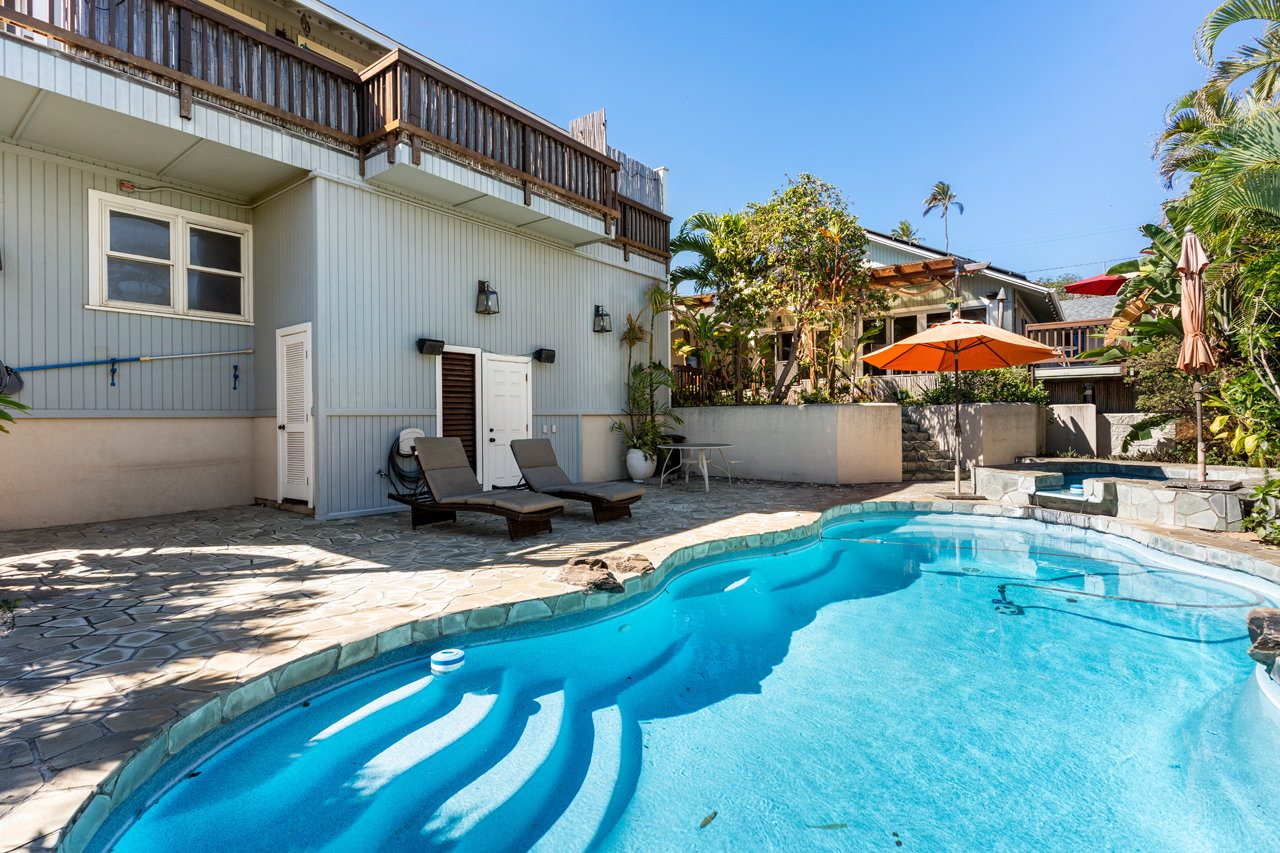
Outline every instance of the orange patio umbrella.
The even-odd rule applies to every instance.
[[[959,414],[960,396],[958,372],[1008,367],[1062,357],[1056,350],[1025,337],[978,321],[952,319],[865,356],[864,361],[878,368],[908,371],[953,371],[955,379],[955,494],[960,495],[960,433]]]

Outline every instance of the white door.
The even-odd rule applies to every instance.
[[[527,357],[484,354],[482,364],[482,425],[481,436],[484,456],[483,479],[485,489],[497,486],[516,486],[520,480],[520,473],[510,449],[511,440],[531,437],[531,404],[530,385],[531,359]]]
[[[280,500],[291,499],[306,501],[309,507],[313,504],[313,470],[314,440],[311,415],[312,397],[310,358],[310,323],[277,330],[276,352],[277,378],[278,479]]]

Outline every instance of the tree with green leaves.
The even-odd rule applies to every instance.
[[[930,193],[922,203],[924,207],[923,215],[928,216],[934,209],[939,210],[944,226],[944,251],[949,253],[949,238],[948,221],[951,208],[955,208],[960,214],[964,214],[964,206],[956,200],[956,195],[952,190],[950,184],[940,181],[935,184]]]
[[[901,220],[899,224],[890,232],[890,236],[909,243],[918,244],[922,239],[919,231],[913,228],[908,220]]]
[[[1258,102],[1272,102],[1280,92],[1280,0],[1231,0],[1218,8],[1207,17],[1196,34],[1196,52],[1201,61],[1213,69],[1207,87],[1224,90],[1246,77],[1254,76],[1248,91]],[[1234,55],[1215,62],[1215,51],[1219,39],[1228,28],[1242,22],[1262,22],[1265,26],[1263,35],[1246,44],[1239,46]]]
[[[777,377],[769,401],[781,403],[791,382],[802,342],[816,337],[809,333],[824,324],[833,332],[828,338],[837,345],[836,327],[843,328],[851,313],[884,297],[883,290],[869,287],[864,269],[866,237],[839,191],[809,174],[802,174],[773,193],[769,202],[748,205],[749,245],[768,265],[762,281],[768,304],[794,318],[793,344],[787,363]]]
[[[750,243],[747,217],[741,213],[714,214],[698,211],[685,222],[669,246],[673,257],[685,253],[692,261],[673,268],[670,279],[673,285],[692,284],[698,293],[714,293],[716,325],[722,328],[723,349],[732,354],[735,397],[741,403],[743,386],[742,363],[748,358],[754,332],[765,324],[769,311],[767,293],[761,284],[767,265]]]

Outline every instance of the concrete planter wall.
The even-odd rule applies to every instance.
[[[966,467],[1012,464],[1018,456],[1036,455],[1040,441],[1040,406],[1029,403],[986,403],[960,405],[961,457]],[[905,407],[906,417],[928,430],[941,448],[949,453],[955,452],[954,406]]]
[[[901,408],[895,404],[845,404],[837,405],[694,407],[676,409],[684,424],[671,426],[671,430],[685,436],[689,442],[723,442],[735,445],[725,453],[733,462],[733,476],[774,481],[826,484],[891,483],[902,482]]]
[[[1168,441],[1173,428],[1153,430],[1152,438],[1131,443],[1128,452],[1122,452],[1123,443],[1134,425],[1149,416],[1144,413],[1099,413],[1095,404],[1050,405],[1050,417],[1046,419],[1044,453],[1055,454],[1071,451],[1087,457],[1131,456],[1160,450]]]

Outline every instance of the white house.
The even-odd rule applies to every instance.
[[[568,474],[587,478],[621,475],[620,451],[608,429],[624,400],[625,351],[617,333],[594,332],[599,311],[620,318],[640,311],[645,288],[667,276],[665,172],[649,169],[606,145],[602,115],[576,121],[569,132],[334,10],[312,0],[122,0],[105,4],[36,0],[0,11],[0,357],[26,381],[17,399],[35,409],[0,440],[0,527],[12,529],[261,502],[282,503],[329,518],[398,509],[386,497],[388,451],[402,428],[462,437],[486,487],[514,482],[508,440],[533,435],[550,437]]]

